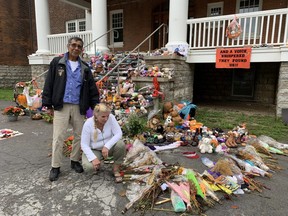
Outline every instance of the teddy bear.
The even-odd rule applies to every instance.
[[[163,118],[166,119],[167,119],[167,118],[173,110],[173,103],[171,102],[165,102],[163,105]]]
[[[155,116],[151,118],[148,122],[148,127],[154,131],[156,131],[159,125],[161,124],[160,119]]]
[[[181,117],[177,111],[177,110],[174,109],[174,104],[171,102],[165,102],[163,106],[163,118],[166,119],[167,119],[168,116],[170,116],[172,121],[176,125],[181,125],[185,122],[184,121]]]
[[[211,144],[211,139],[207,137],[203,138],[199,141],[198,149],[199,148],[201,153],[203,154],[204,153],[211,153],[213,152],[213,148]]]

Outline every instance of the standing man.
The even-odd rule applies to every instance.
[[[48,73],[46,79],[43,91],[43,106],[48,107],[48,112],[52,112],[52,108],[54,110],[53,129],[52,160],[52,168],[49,177],[50,181],[55,181],[58,179],[60,172],[60,168],[63,155],[63,148],[64,140],[67,135],[68,124],[71,123],[73,130],[74,140],[72,146],[72,151],[70,156],[71,166],[77,173],[83,173],[83,168],[80,162],[80,137],[84,120],[84,116],[89,107],[93,109],[98,102],[99,104],[99,93],[88,65],[78,56],[82,53],[83,45],[83,40],[78,37],[73,37],[68,40],[67,49],[68,47],[68,52],[62,57],[56,57],[51,61]]]

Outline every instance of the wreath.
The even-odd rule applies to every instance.
[[[240,25],[237,21],[236,19],[237,19],[235,15],[234,18],[231,23],[227,26],[226,31],[226,37],[231,38],[229,39],[233,39],[239,37],[242,32],[242,30]]]

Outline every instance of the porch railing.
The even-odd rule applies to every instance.
[[[67,33],[59,34],[48,35],[48,42],[51,54],[58,54],[65,53],[67,50],[67,40],[73,36],[77,36],[83,39],[84,43],[85,50],[91,50],[93,45],[94,44],[90,43],[93,39],[92,38],[92,31],[84,31],[82,32]]]
[[[265,46],[281,46],[286,45],[287,41],[288,13],[288,8],[283,9],[270,10],[255,12],[236,14],[237,20],[242,29],[242,32],[238,38],[232,39],[226,37],[226,29],[234,17],[234,15],[230,15],[210,17],[190,19],[187,21],[189,34],[189,43],[190,49],[210,49],[218,47],[229,47],[252,46],[256,47]]]

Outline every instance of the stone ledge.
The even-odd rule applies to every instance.
[[[185,61],[186,59],[186,57],[183,57],[175,55],[169,55],[165,56],[146,56],[145,55],[144,60],[181,60]]]
[[[153,77],[132,77],[132,81],[135,82],[153,82]],[[174,81],[173,77],[172,79],[157,77],[158,82],[174,82]]]

